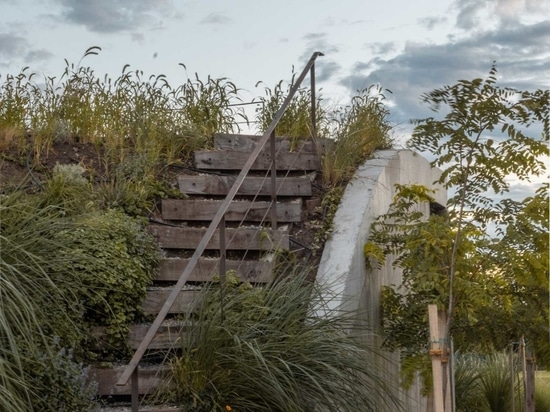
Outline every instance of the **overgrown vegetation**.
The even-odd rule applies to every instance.
[[[308,272],[288,264],[274,282],[263,288],[253,288],[248,284],[239,285],[236,279],[228,278],[228,295],[223,313],[219,309],[219,290],[215,284],[205,293],[202,307],[187,340],[182,347],[183,354],[173,360],[170,387],[174,389],[172,397],[185,408],[196,411],[217,411],[228,410],[251,411],[358,411],[400,410],[395,390],[375,361],[383,355],[367,343],[369,332],[357,327],[357,315],[329,310],[325,287],[307,280]]]
[[[1,234],[0,279],[0,410],[26,411],[31,410],[78,411],[90,408],[94,388],[88,385],[84,364],[95,356],[88,350],[97,344],[89,334],[90,326],[104,325],[107,338],[100,344],[108,359],[119,360],[127,355],[125,343],[129,323],[141,319],[139,308],[159,256],[156,245],[143,229],[144,217],[153,211],[159,198],[180,196],[164,178],[169,167],[186,163],[194,149],[209,147],[213,132],[239,132],[238,121],[249,122],[242,111],[232,104],[240,102],[239,89],[227,79],[202,79],[196,74],[174,89],[163,74],[146,77],[142,71],[124,67],[118,78],[98,77],[92,68],[82,65],[83,59],[77,65],[67,62],[62,76],[40,79],[26,67],[17,75],[7,75],[0,85],[0,154],[2,161],[14,161],[29,168],[32,183],[25,186],[3,186],[0,201]],[[302,288],[290,282],[279,282],[257,292],[240,285],[240,297],[227,309],[229,325],[219,328],[215,312],[207,316],[212,329],[197,336],[224,337],[210,343],[221,350],[213,352],[222,365],[236,369],[230,379],[215,365],[211,373],[220,374],[219,389],[225,391],[223,397],[210,392],[198,401],[196,386],[176,398],[210,407],[228,399],[234,407],[268,409],[268,402],[287,404],[290,411],[320,402],[321,410],[330,410],[337,400],[351,410],[352,399],[373,411],[377,402],[393,403],[393,397],[378,400],[378,391],[386,391],[384,379],[367,363],[375,354],[362,344],[359,336],[345,335],[340,328],[350,319],[309,317],[304,310],[319,291],[302,279]],[[336,143],[327,158],[354,140],[350,162],[333,165],[324,186],[330,193],[323,241],[331,229],[330,222],[342,189],[337,186],[348,179],[353,168],[376,148],[387,146],[389,129],[382,95],[366,89],[347,108],[329,114],[318,98],[317,135],[321,137],[335,136]],[[300,90],[276,133],[296,138],[310,136],[310,91]],[[45,168],[46,160],[61,145],[89,145],[94,148],[99,168],[88,168],[84,159],[78,164],[58,164],[52,170]],[[257,113],[260,126],[269,121],[285,95],[282,81],[272,90],[267,89],[262,108]],[[269,361],[271,375],[263,375],[265,385],[281,384],[277,393],[258,392],[250,376],[262,369],[252,359]],[[246,328],[261,328],[267,340],[244,334],[236,346],[226,345]],[[239,353],[255,356],[237,372],[236,366]],[[314,356],[319,347],[324,354],[339,349],[329,360]],[[83,60],[98,53],[101,49],[93,46],[84,53]],[[247,320],[239,318],[239,304],[249,315]],[[299,384],[304,393],[290,393],[293,384]],[[373,121],[372,128],[359,128],[361,121]],[[288,301],[282,293],[291,293],[298,301]],[[285,350],[289,358],[277,357],[278,350]],[[350,399],[347,385],[357,393]],[[363,374],[373,380],[356,379]],[[276,302],[288,305],[277,309]],[[287,378],[287,367],[293,371]]]
[[[159,255],[157,245],[143,230],[138,221],[117,211],[100,212],[95,206],[86,182],[75,168],[59,167],[41,193],[33,195],[16,192],[1,197],[0,210],[1,245],[0,268],[1,272],[0,339],[2,343],[0,351],[0,385],[2,410],[24,411],[35,410],[70,411],[85,410],[91,405],[94,390],[88,385],[82,362],[90,360],[88,350],[91,339],[89,333],[91,325],[99,324],[107,326],[107,339],[120,356],[129,323],[140,314],[136,312]]]

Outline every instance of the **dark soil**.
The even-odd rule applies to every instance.
[[[103,150],[92,144],[54,143],[48,150],[44,149],[38,155],[30,151],[23,151],[16,147],[10,147],[0,152],[0,194],[17,187],[23,187],[31,190],[33,186],[38,186],[50,176],[56,164],[77,164],[83,167],[86,175],[91,175],[95,178],[105,178],[105,160]]]

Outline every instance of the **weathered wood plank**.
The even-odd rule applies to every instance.
[[[288,230],[279,229],[274,231],[270,229],[260,228],[240,228],[236,229],[232,228],[225,228],[226,250],[269,250],[278,248],[289,249]],[[195,249],[206,232],[206,228],[190,227],[180,227],[156,225],[148,225],[147,230],[158,239],[160,246],[167,249]],[[206,245],[206,249],[212,250],[216,250],[220,248],[220,236],[219,229],[216,229],[210,240]]]
[[[161,207],[162,211],[162,217],[167,220],[180,220],[211,221],[219,209],[223,200],[193,199],[163,199]],[[225,221],[236,221],[241,222],[246,221],[255,222],[270,221],[270,208],[271,202],[257,202],[235,201],[230,204],[228,211],[225,213]],[[278,222],[299,222],[301,219],[302,200],[298,199],[297,201],[277,203],[277,218]]]
[[[177,178],[180,191],[190,195],[226,195],[236,180],[236,176],[197,175],[193,176],[185,175],[181,175]],[[312,190],[311,180],[306,176],[302,177],[276,178],[277,196],[312,196]],[[271,182],[269,176],[265,177],[246,177],[237,194],[255,196],[253,195],[271,196]]]
[[[240,280],[255,283],[262,283],[269,282],[272,277],[273,262],[263,261],[248,261],[226,260],[226,270],[235,270]],[[158,275],[154,278],[158,281],[177,281],[188,263],[190,259],[170,258],[160,260]],[[212,280],[212,276],[219,274],[219,259],[200,259],[198,263],[188,279],[188,281],[198,282],[202,281],[206,282]]]
[[[327,148],[334,144],[334,140],[330,139],[297,139],[293,142],[289,137],[276,137],[276,151],[290,151],[316,154],[324,154]],[[229,150],[251,152],[255,147],[261,136],[253,135],[219,134],[214,135],[214,147],[218,150]],[[269,141],[260,153],[268,153],[270,150]]]
[[[183,324],[167,324],[159,327],[158,331],[148,349],[168,349],[180,344],[183,335],[187,330]],[[129,347],[133,349],[137,348],[143,339],[148,330],[151,325],[145,324],[138,325],[132,325],[127,340]],[[96,340],[93,346],[94,351],[109,348],[107,341],[106,327],[96,326],[91,329],[91,333]]]
[[[281,229],[274,231],[270,229],[260,228],[226,228],[226,250],[269,250],[278,248],[289,249],[289,235],[288,230]],[[161,247],[171,249],[194,249],[205,234],[207,228],[179,227],[156,225],[148,225],[147,230],[156,237]],[[211,240],[206,244],[206,249],[213,250],[219,249],[220,243],[219,229],[216,229],[212,236]]]
[[[249,152],[217,150],[219,151],[194,151],[194,160],[196,168],[207,170],[241,170],[246,161],[251,156]],[[321,159],[317,154],[294,152],[276,152],[275,162],[277,170],[304,171],[312,171],[321,169]],[[252,165],[250,170],[271,170],[271,155],[268,153],[261,153]]]
[[[116,383],[123,372],[124,366],[113,368],[104,368],[92,367],[89,374],[89,381],[97,382],[98,386],[96,393],[101,396],[118,395],[131,395],[131,382],[124,386],[117,386]],[[162,377],[168,373],[169,368],[165,366],[148,367],[139,368],[139,394],[154,394],[155,390],[162,384]]]
[[[201,291],[195,290],[182,290],[179,294],[176,300],[170,309],[168,313],[172,314],[183,313],[187,313],[195,309],[200,302]],[[171,288],[158,288],[160,289],[148,290],[147,294],[142,306],[145,313],[150,314],[157,314],[164,304],[172,290]]]

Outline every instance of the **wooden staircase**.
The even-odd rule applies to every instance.
[[[289,139],[276,138],[276,155],[277,176],[276,229],[272,229],[271,156],[268,148],[262,150],[225,215],[225,246],[227,253],[226,270],[234,270],[242,281],[259,284],[271,281],[273,264],[273,250],[291,250],[295,232],[301,228],[307,216],[308,205],[314,204],[314,181],[321,166],[321,157],[329,140],[302,140],[293,144]],[[160,216],[152,220],[147,229],[156,237],[163,250],[163,256],[153,284],[149,289],[143,307],[145,314],[157,315],[189,261],[189,257],[198,244],[245,161],[249,158],[259,136],[226,134],[214,136],[214,150],[194,152],[195,173],[177,176],[177,186],[188,197],[184,199],[167,199],[162,201]],[[202,283],[207,282],[219,273],[220,234],[218,228],[206,246],[206,252],[201,258],[169,311],[169,316],[163,323],[149,347],[149,351],[156,354],[154,359],[162,359],[162,354],[172,349],[184,329],[175,319],[179,315],[192,311],[198,303]],[[91,375],[98,383],[98,396],[111,401],[128,402],[132,385],[116,386],[124,366],[107,368],[93,368]],[[153,364],[139,368],[139,395],[152,394],[161,381],[167,367],[160,364]],[[135,351],[151,325],[133,325],[128,340],[129,346]],[[139,410],[156,411],[174,411],[178,408],[148,406]],[[94,332],[101,339],[103,329],[97,328]],[[111,407],[103,410],[130,410]]]

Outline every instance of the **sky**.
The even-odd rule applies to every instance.
[[[322,0],[213,0],[191,1],[168,0],[0,0],[0,81],[8,74],[17,74],[24,67],[43,76],[61,76],[66,62],[78,64],[86,49],[97,45],[103,50],[96,56],[89,56],[80,64],[92,67],[99,76],[118,77],[124,65],[155,75],[164,74],[172,86],[178,86],[196,73],[203,79],[209,75],[215,78],[226,77],[240,88],[243,100],[248,101],[264,93],[263,86],[273,87],[279,80],[289,80],[293,69],[300,72],[314,51],[324,52],[316,64],[317,84],[326,103],[330,105],[346,104],[355,92],[375,83],[393,92],[385,94],[398,141],[405,140],[411,129],[409,119],[429,117],[433,113],[419,100],[422,94],[460,80],[487,76],[493,62],[498,66],[498,85],[530,90],[550,88],[550,0]]]

